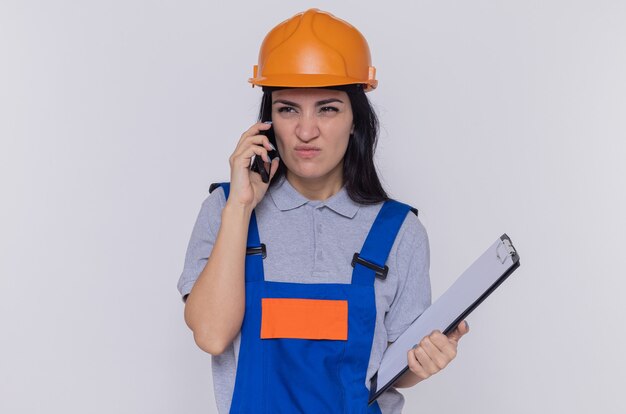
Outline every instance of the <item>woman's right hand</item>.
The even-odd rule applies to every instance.
[[[230,190],[230,194],[227,203],[240,205],[252,209],[259,203],[264,196],[269,186],[269,183],[263,183],[261,175],[250,170],[251,160],[254,155],[259,156],[265,161],[265,167],[270,166],[270,170],[269,175],[271,180],[277,169],[280,161],[277,157],[268,165],[268,152],[274,149],[269,141],[268,137],[259,132],[271,129],[271,124],[268,124],[259,122],[255,124],[242,134],[235,150],[229,159],[231,169]]]

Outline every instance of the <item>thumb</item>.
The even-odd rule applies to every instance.
[[[461,337],[469,332],[469,325],[466,321],[462,321],[449,335],[448,333],[448,337],[450,340],[458,343]]]
[[[272,160],[270,167],[270,182],[273,177],[278,169],[280,162],[280,158],[278,157],[274,157]]]

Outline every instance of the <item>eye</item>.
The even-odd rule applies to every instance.
[[[340,110],[336,107],[332,106],[325,106],[320,108],[320,112],[327,113],[337,112]]]
[[[295,108],[287,106],[284,106],[279,108],[276,110],[280,113],[295,113]]]

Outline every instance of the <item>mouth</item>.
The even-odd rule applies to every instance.
[[[294,148],[294,150],[297,156],[301,158],[308,159],[315,157],[317,155],[321,152],[321,149],[317,147],[309,146],[298,146]]]

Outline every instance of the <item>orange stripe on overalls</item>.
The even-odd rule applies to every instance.
[[[344,300],[330,300],[283,298],[262,298],[261,339],[284,338],[330,340],[348,340],[348,302]]]

